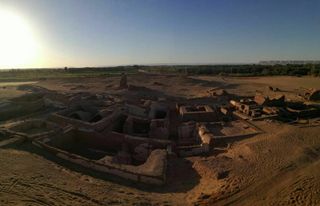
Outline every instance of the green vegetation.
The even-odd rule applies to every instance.
[[[87,67],[85,68],[75,68],[53,69],[18,69],[4,70],[0,70],[0,81],[14,81],[35,80],[47,79],[60,78],[65,78],[86,77],[111,76],[118,75],[124,72],[128,74],[136,73],[138,71],[134,67],[128,66],[120,66],[122,67],[92,68]]]
[[[138,65],[130,66],[106,67],[97,67],[93,68],[89,67],[81,68],[48,69],[22,69],[0,70],[0,81],[4,82],[7,81],[14,81],[37,80],[55,78],[63,78],[86,77],[112,76],[122,74],[120,73],[134,74],[141,70],[153,73],[162,73],[166,74],[171,73],[175,74],[198,75],[210,75],[233,76],[266,76],[283,75],[300,76],[305,75],[320,76],[320,64],[292,65],[255,65],[186,65],[154,66],[142,66]]]
[[[151,72],[155,72],[168,73],[166,72],[182,73],[190,75],[219,75],[226,76],[226,75],[233,76],[262,76],[283,75],[298,76],[307,75],[320,76],[320,63],[315,65],[209,65],[187,66],[153,66],[142,68],[145,70]]]

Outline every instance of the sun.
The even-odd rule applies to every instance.
[[[37,45],[33,34],[30,26],[25,20],[25,19],[13,12],[0,9],[0,68],[7,68],[28,67],[32,67],[36,60],[37,54]]]

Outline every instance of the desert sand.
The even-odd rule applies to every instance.
[[[34,146],[30,143],[16,144],[0,148],[0,205],[121,205],[320,205],[320,126],[298,125],[293,125],[276,121],[260,120],[251,123],[261,129],[263,133],[231,143],[226,146],[216,147],[208,156],[198,156],[183,158],[173,158],[168,162],[167,185],[157,187],[134,183],[109,175],[92,171],[59,159]],[[154,95],[158,97],[175,98],[199,98],[206,97],[206,91],[213,88],[226,90],[229,94],[244,95],[254,95],[257,90],[266,92],[266,85],[281,88],[279,93],[285,94],[287,98],[300,100],[297,94],[301,88],[320,88],[320,78],[306,77],[233,77],[154,75],[139,74],[127,76],[129,84],[143,87],[148,89],[136,95]],[[97,93],[111,90],[119,84],[119,77],[72,79],[55,79],[43,80],[31,83],[55,91],[66,93],[83,92]],[[14,84],[0,87],[1,99],[20,95],[24,93]]]

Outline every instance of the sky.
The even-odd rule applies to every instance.
[[[14,24],[7,21],[6,27],[0,24],[0,38],[10,46],[14,44],[11,54],[6,57],[12,60],[2,63],[0,58],[0,67],[71,67],[125,65],[138,64],[209,64],[232,63],[254,63],[263,60],[320,60],[320,0],[170,0],[0,0],[0,11],[9,11],[19,17],[28,30],[28,34],[16,30],[5,37],[1,37],[1,30],[7,30]],[[32,61],[17,61],[33,53]],[[6,55],[6,47],[0,54]],[[35,44],[25,44],[31,41]],[[24,51],[14,56],[19,51]]]

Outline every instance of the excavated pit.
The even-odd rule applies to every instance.
[[[98,160],[102,158],[107,155],[112,156],[116,154],[121,149],[120,145],[116,144],[109,144],[109,147],[103,147],[105,146],[98,143],[102,140],[92,134],[83,132],[77,130],[60,135],[57,135],[50,139],[50,140],[47,144],[65,151],[85,157],[89,159]]]
[[[257,129],[256,129],[251,126],[250,126],[242,121],[230,121],[232,122],[216,123],[211,123],[205,124],[215,137],[226,137],[236,135],[238,136],[243,135],[253,134],[257,132]]]
[[[5,131],[0,131],[0,142],[4,140],[6,140],[10,138],[11,137],[4,132]]]
[[[288,102],[287,105],[286,109],[290,114],[292,117],[297,118],[311,118],[316,117],[320,115],[320,109],[311,105],[307,105],[301,102]]]
[[[40,147],[45,148],[58,156],[58,157],[94,170],[100,171],[116,175],[128,179],[149,184],[156,184],[160,185],[165,183],[165,175],[167,163],[167,152],[164,150],[151,150],[143,160],[138,157],[140,157],[133,148],[129,144],[122,141],[117,141],[112,138],[105,137],[97,133],[72,129],[58,134],[40,138],[34,141],[34,144]]]

